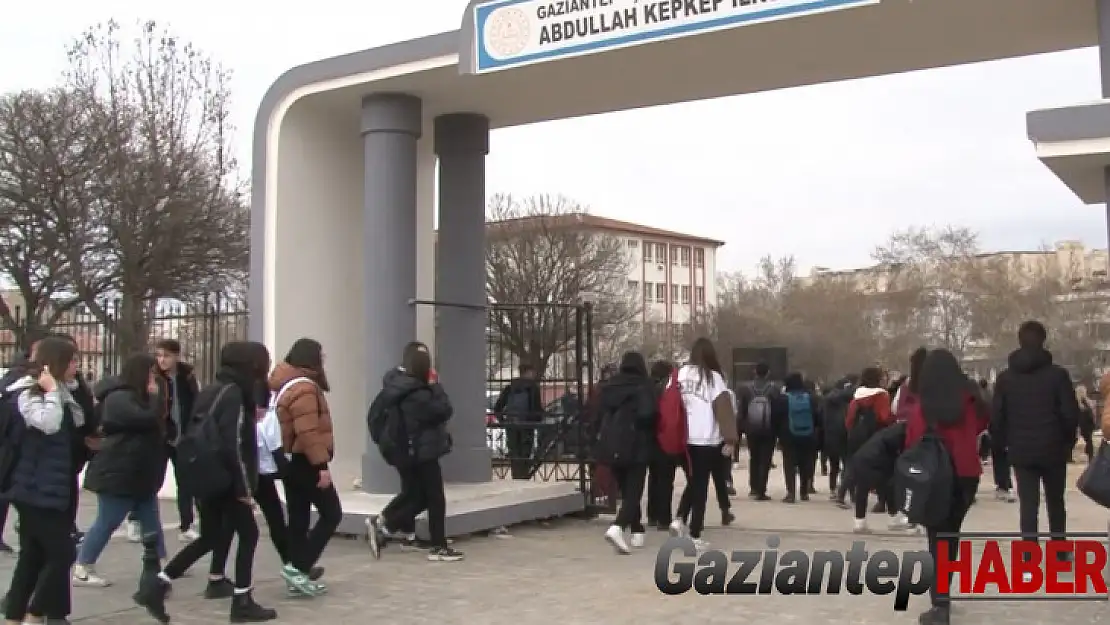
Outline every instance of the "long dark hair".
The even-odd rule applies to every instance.
[[[936,423],[949,424],[958,422],[963,416],[971,383],[961,368],[957,359],[950,351],[943,349],[936,349],[928,352],[920,370],[919,394],[922,413],[928,423]]]
[[[690,363],[698,369],[699,377],[699,383],[706,384],[708,380],[712,380],[712,373],[715,372],[724,376],[713,343],[707,337],[700,337],[692,344],[690,355]]]
[[[923,346],[916,349],[911,355],[909,360],[910,366],[908,385],[909,391],[915,394],[919,393],[920,385],[919,381],[921,370],[928,353],[928,350]]]
[[[417,379],[426,384],[429,382],[431,369],[431,361],[429,353],[425,350],[414,349],[410,350],[406,350],[405,359],[402,366],[406,374]]]
[[[141,402],[148,403],[150,399],[148,388],[151,373],[155,370],[157,362],[152,355],[145,353],[136,353],[126,359],[121,368],[119,379],[123,386],[135,393]]]
[[[647,377],[648,373],[646,361],[641,353],[634,351],[630,351],[623,354],[619,370],[623,373]]]
[[[788,392],[803,391],[808,390],[801,372],[792,372],[785,376],[783,383],[784,387]]]
[[[54,337],[48,337],[39,341],[29,368],[28,374],[36,378],[45,370],[49,371],[58,384],[64,384],[66,380],[64,379],[70,364],[76,356],[76,346],[70,341]]]
[[[319,342],[310,338],[301,338],[293,343],[284,359],[286,363],[295,367],[306,370],[314,374],[315,380],[322,391],[331,391],[328,382],[323,363],[323,348]]]
[[[245,407],[252,410],[257,406],[258,384],[264,382],[267,378],[270,361],[269,351],[263,344],[251,341],[236,341],[225,344],[220,352],[220,371],[216,377],[236,384],[241,390]]]

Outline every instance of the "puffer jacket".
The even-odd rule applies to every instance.
[[[268,383],[271,397],[278,397],[277,414],[281,425],[283,449],[288,453],[304,456],[310,465],[321,468],[325,467],[334,457],[334,443],[333,426],[326,397],[316,382],[317,375],[311,371],[295,367],[287,363],[280,363],[269,376]],[[308,378],[289,385],[278,398],[282,387],[299,378]]]
[[[382,390],[375,402],[383,406],[398,405],[404,420],[405,430],[410,441],[412,455],[417,463],[437,460],[451,452],[452,440],[446,425],[453,415],[453,409],[443,388],[437,383],[428,384],[398,369],[392,369],[383,376]]]
[[[1079,420],[1079,407],[1069,374],[1065,369],[1053,363],[1052,356],[1048,350],[1023,348],[1011,353],[1008,360],[1009,368],[1000,374],[995,385],[990,432],[995,445],[1007,451],[1011,465],[1017,467],[1048,467],[1065,464],[1071,453]]]
[[[597,402],[597,407],[600,417],[619,413],[633,419],[631,433],[634,438],[629,445],[632,455],[629,461],[635,464],[647,464],[655,455],[655,433],[658,416],[658,407],[655,386],[650,377],[621,372],[614,375],[600,385]]]
[[[161,487],[165,476],[168,457],[167,447],[164,443],[167,423],[163,413],[164,398],[155,396],[143,401],[134,390],[127,387],[117,378],[108,378],[97,387],[103,437],[99,451],[90,462],[85,475],[84,488],[95,493],[140,499],[155,495]]]

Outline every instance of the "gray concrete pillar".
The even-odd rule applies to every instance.
[[[366,317],[365,371],[372,395],[379,390],[382,377],[389,368],[399,366],[403,346],[416,338],[415,309],[408,303],[416,294],[417,143],[422,131],[422,102],[417,97],[401,94],[375,94],[362,100],[361,129],[364,153],[364,192],[363,241],[366,266],[364,290]],[[387,494],[399,492],[399,480],[394,469],[385,463],[366,432],[367,439],[362,461],[363,490],[370,493]],[[364,419],[364,415],[340,415],[340,418]],[[322,305],[342,305],[341,301]]]
[[[486,443],[485,415],[486,363],[485,189],[485,158],[489,150],[489,120],[481,115],[460,113],[440,116],[434,122],[434,147],[439,160],[439,215],[436,261],[436,301],[466,305],[466,307],[439,306],[437,310],[437,366],[441,381],[453,404],[454,414],[449,426],[454,440],[454,451],[443,460],[443,474],[448,481],[466,483],[488,482],[491,478],[491,455]]]
[[[1096,0],[1100,69],[1101,93],[1103,98],[1110,98],[1110,0]],[[1110,166],[1104,169],[1104,186],[1108,200],[1105,207],[1106,218],[1107,240],[1110,244]]]

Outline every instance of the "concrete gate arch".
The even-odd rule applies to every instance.
[[[484,315],[467,309],[442,310],[435,333],[431,311],[409,306],[411,297],[484,305],[484,233],[485,167],[489,130],[565,118],[1099,45],[1105,60],[1110,50],[1110,0],[633,0],[590,0],[570,14],[541,20],[540,10],[572,8],[559,0],[471,0],[458,30],[327,59],[292,68],[277,80],[264,97],[254,126],[250,330],[279,357],[298,336],[317,337],[327,349],[337,444],[336,470],[342,487],[357,475],[369,493],[393,492],[396,481],[367,440],[364,413],[382,373],[397,362],[403,344],[415,337],[438,343],[440,375],[455,404],[455,452],[446,458],[446,479],[472,484],[491,480],[484,430]],[[1039,156],[1088,203],[1104,201],[1110,153],[1110,103],[1031,113],[1028,127]],[[552,23],[592,17],[578,38],[544,46],[536,35]],[[716,12],[648,25],[645,5],[661,5],[654,11],[715,8]],[[623,9],[640,11],[640,24],[604,34],[600,19]],[[438,206],[440,265],[433,266],[433,223]],[[491,37],[502,53],[499,59],[488,47]],[[769,122],[737,118],[736,124]]]

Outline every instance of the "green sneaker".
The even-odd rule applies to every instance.
[[[310,580],[308,576],[291,565],[282,566],[281,575],[286,584],[289,589],[294,590],[304,596],[316,596],[322,593],[320,589],[321,585]]]

